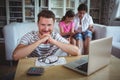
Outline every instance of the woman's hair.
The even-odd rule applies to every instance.
[[[78,11],[82,11],[83,10],[87,12],[88,10],[87,5],[82,3],[82,4],[79,5],[78,10]]]
[[[65,15],[65,16],[62,17],[61,21],[63,21],[67,18],[65,17],[74,17],[75,15],[73,11],[72,10],[68,10]]]
[[[52,18],[54,22],[55,20],[55,15],[52,11],[48,10],[42,10],[38,15],[38,23],[40,19],[40,17],[48,18]]]

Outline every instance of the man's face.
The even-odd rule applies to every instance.
[[[86,12],[87,11],[82,10],[80,11],[78,11],[79,18],[82,19]]]
[[[54,22],[52,18],[50,18],[40,17],[39,19],[38,26],[40,35],[49,34],[51,34],[53,30]]]

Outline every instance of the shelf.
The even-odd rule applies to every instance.
[[[48,7],[44,7],[42,6],[39,8],[48,9]]]
[[[20,18],[22,19],[22,17],[10,17],[10,19],[14,19],[13,18],[15,19]]]
[[[6,16],[6,12],[5,9],[7,8],[3,7],[0,7],[0,16]]]
[[[8,1],[17,2],[23,2],[20,0],[10,0]]]
[[[71,10],[73,10],[75,12],[74,8],[67,7],[66,10],[66,11]]]
[[[22,22],[23,21],[22,18],[14,18],[9,20],[10,24],[12,22]]]
[[[4,43],[3,29],[4,25],[0,25],[0,43]]]
[[[73,7],[71,8],[75,7],[75,1],[73,0],[66,0],[66,7]]]
[[[6,20],[0,20],[0,28],[5,26],[6,24]]]
[[[63,13],[63,9],[52,9],[52,10],[56,17],[61,18],[64,14]]]
[[[34,9],[32,8],[26,8],[25,11],[25,17],[28,16],[34,16]]]
[[[99,19],[100,15],[99,4],[96,4],[94,1],[98,2],[96,1],[98,0],[78,0],[80,1],[76,0],[7,0],[8,4],[8,8],[10,9],[8,9],[10,13],[11,14],[7,15],[9,19],[7,19],[8,22],[10,18],[11,20],[11,16],[12,18],[15,17],[22,17],[22,18],[24,22],[28,19],[25,18],[29,18],[29,20],[30,22],[30,19],[34,19],[35,23],[37,20],[37,15],[39,12],[40,11],[44,9],[48,9],[53,11],[56,17],[56,19],[60,19],[61,18],[65,15],[66,11],[71,9],[72,10],[76,13],[77,11],[77,7],[78,7],[80,3],[84,3],[88,5],[90,5],[88,9],[90,10],[90,14],[93,18],[98,19]],[[95,4],[95,6],[94,6],[91,4]],[[89,3],[90,2],[92,3]]]
[[[6,16],[0,16],[0,20],[3,19],[1,20],[6,20]]]
[[[51,7],[63,7],[64,5],[64,0],[51,0]]]
[[[25,16],[25,18],[34,18],[34,16]]]
[[[34,3],[35,0],[25,0],[25,5],[34,5],[35,1]]]
[[[63,7],[51,7],[51,9],[63,9]]]
[[[35,20],[36,19],[30,18],[26,18],[25,22],[34,22]]]
[[[22,14],[22,12],[20,11],[14,12],[16,11],[10,11],[10,13],[17,14]]]
[[[18,6],[18,7],[22,5],[22,2],[14,1],[9,1],[9,6],[13,6],[14,7]]]
[[[7,22],[6,17],[6,11],[5,0],[0,0],[0,42],[1,44],[1,39],[3,39],[3,35],[2,30],[5,25],[6,25],[6,20]]]
[[[1,38],[0,36],[0,43],[4,43],[4,38]]]
[[[7,16],[7,24],[11,23],[12,22],[22,22],[23,21],[22,17],[23,19],[22,14],[23,14],[22,11],[22,0],[6,0],[6,5],[8,12],[6,16]]]
[[[66,7],[66,9],[75,9],[72,7]]]
[[[50,0],[40,0],[39,3],[39,8],[40,6],[43,7],[48,7],[48,3],[50,3],[48,1]]]
[[[22,8],[22,6],[8,6],[11,8]]]
[[[10,18],[13,17],[22,17],[22,14],[20,13],[10,13]]]
[[[5,0],[0,0],[0,7],[5,7]]]
[[[26,8],[34,8],[36,6],[30,5],[25,5]]]

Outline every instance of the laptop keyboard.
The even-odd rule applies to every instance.
[[[80,59],[75,61],[75,63],[80,64],[87,63],[88,61],[88,57],[84,57]]]
[[[77,70],[83,70],[81,71],[87,72],[88,68],[88,63],[85,63],[75,68],[79,69]]]

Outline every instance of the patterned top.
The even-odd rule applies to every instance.
[[[39,57],[41,55],[54,55],[55,52],[59,49],[56,45],[50,44],[41,44],[37,47],[36,48],[33,52],[32,50],[32,53],[27,57]],[[24,35],[21,39],[20,44],[29,45],[35,42],[40,39],[38,36],[38,31],[32,31]],[[65,39],[58,33],[52,32],[51,35],[52,38],[58,41],[65,43],[70,43]]]

